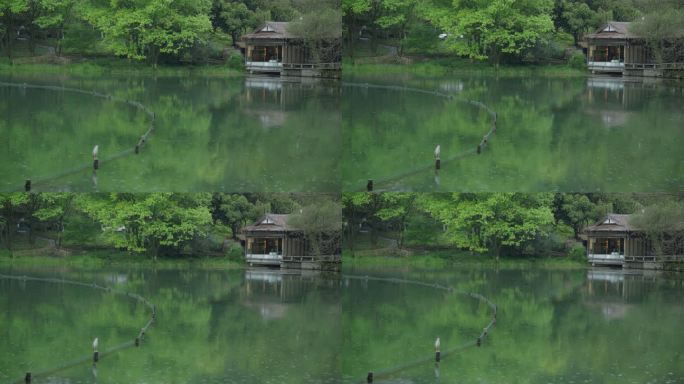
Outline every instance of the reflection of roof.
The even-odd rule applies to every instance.
[[[586,39],[617,39],[636,38],[639,37],[630,32],[631,22],[619,22],[611,21],[601,26],[595,33],[586,35]]]
[[[244,227],[241,232],[278,232],[295,231],[295,229],[289,226],[287,222],[290,216],[289,214],[265,214],[262,218],[252,225]]]
[[[245,35],[240,38],[243,40],[268,39],[285,39],[296,38],[288,31],[290,23],[286,22],[278,22],[268,21],[263,25],[259,28],[253,32]]]
[[[584,232],[626,232],[636,230],[630,223],[631,215],[625,214],[608,214],[603,220],[595,224],[586,228]]]

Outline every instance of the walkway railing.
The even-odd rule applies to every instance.
[[[337,70],[341,70],[341,63],[283,63],[283,69],[316,69]]]
[[[669,70],[673,70],[680,69],[684,70],[684,63],[625,63],[625,69],[644,69],[663,70],[661,69]]]
[[[98,356],[105,356],[129,347],[138,346],[142,343],[146,334],[157,318],[156,306],[142,296],[137,294],[125,291],[99,285],[95,283],[90,283],[54,278],[45,278],[26,276],[8,275],[0,274],[0,279],[23,281],[29,281],[60,284],[66,284],[91,288],[132,298],[150,308],[150,317],[146,324],[142,327],[135,337],[130,340],[115,346],[99,353]],[[46,376],[93,360],[93,356],[89,355],[74,360],[65,362],[53,368],[35,372],[27,372],[26,376],[13,382],[14,383],[30,383],[32,379],[41,376]],[[59,351],[52,351],[58,354]]]
[[[662,256],[625,256],[623,260],[630,262],[680,262],[684,263],[684,255],[664,255]]]

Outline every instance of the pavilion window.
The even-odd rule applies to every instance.
[[[262,238],[256,239],[250,243],[250,247],[249,250],[251,254],[261,254],[263,255],[273,253],[282,254],[282,239],[278,238]]]

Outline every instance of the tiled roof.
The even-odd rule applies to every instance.
[[[638,36],[634,34],[629,30],[632,24],[631,22],[620,22],[610,21],[601,26],[595,33],[590,34],[586,35],[586,39],[618,39],[637,38]],[[605,31],[608,27],[612,27],[613,31]]]
[[[589,227],[585,228],[585,232],[625,232],[637,230],[630,223],[630,219],[632,215],[626,214],[608,214],[603,220]]]
[[[253,232],[257,231],[262,232],[283,232],[287,231],[296,230],[291,227],[287,223],[290,216],[289,214],[266,214],[252,225],[242,228],[242,232]]]
[[[268,21],[263,25],[252,33],[241,36],[241,40],[268,39],[283,39],[294,38],[294,36],[288,32],[290,22],[278,22]]]

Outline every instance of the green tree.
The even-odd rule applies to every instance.
[[[106,195],[87,195],[79,200],[79,207],[102,225],[106,240],[116,247],[133,252],[147,252],[155,261],[162,246],[177,252],[197,236],[205,235],[207,226],[212,223],[209,208],[211,195],[206,193],[185,194],[167,193],[132,194],[113,193]]]
[[[599,217],[597,206],[589,200],[588,196],[581,194],[562,194],[560,198],[561,217],[569,225],[573,228],[575,239],[579,238],[579,235],[583,228],[593,221],[597,220]]]
[[[258,207],[247,199],[244,195],[234,194],[226,194],[223,193],[214,195],[214,205],[217,206],[219,213],[218,217],[227,225],[231,228],[233,239],[237,240],[237,235],[241,227],[245,226],[249,222],[257,219],[260,213]]]
[[[237,42],[240,36],[250,28],[256,28],[258,24],[264,22],[268,17],[268,13],[259,9],[250,9],[244,1],[226,0],[218,0],[214,7],[217,20],[215,20],[216,24],[224,31],[232,37],[233,46],[237,46]]]
[[[346,54],[353,60],[354,57],[356,44],[361,26],[361,21],[363,20],[363,16],[371,9],[371,0],[342,0],[342,6],[344,26],[346,30],[347,42],[347,50]]]
[[[209,16],[212,0],[136,0],[132,2],[111,0],[103,3],[94,2],[82,12],[85,19],[102,31],[104,38],[104,42],[115,54],[137,60],[147,59],[156,67],[161,54],[177,55],[182,51],[205,41],[207,35],[211,30],[211,23]]]
[[[519,55],[533,46],[553,31],[553,23],[551,18],[552,0],[474,0],[464,1],[458,0],[447,6],[435,7],[425,13],[430,21],[444,30],[449,36],[447,43],[451,50],[457,54],[479,60],[490,59],[498,66],[504,54]]]
[[[592,27],[594,27],[594,21],[597,15],[585,2],[567,1],[563,10],[562,17],[566,20],[568,32],[572,34],[575,46],[578,46],[579,42],[582,38],[583,34]]]
[[[19,218],[29,201],[29,194],[25,193],[10,193],[6,194],[0,194],[0,206],[1,212],[0,221],[0,225],[2,225],[2,232],[6,248],[11,252],[13,244],[13,237]]]
[[[499,257],[504,246],[520,250],[528,242],[547,233],[548,229],[554,222],[551,206],[553,196],[549,194],[493,193],[465,194],[456,193],[448,195],[429,195],[422,199],[421,206],[430,214],[445,225],[448,237],[453,244],[459,247],[477,252],[490,252]]]
[[[374,194],[360,192],[362,193],[345,193],[342,195],[342,199],[344,222],[344,228],[347,233],[346,237],[347,241],[347,248],[353,252],[355,247],[355,237],[359,227],[361,225],[363,217],[362,213],[366,211],[367,208],[370,204]]]
[[[304,235],[308,241],[312,255],[317,256],[334,254],[339,251],[341,238],[342,226],[342,208],[339,201],[323,196],[314,200],[308,205],[304,206],[299,213],[293,214],[288,221],[288,224],[303,231]]]
[[[54,30],[57,37],[56,55],[61,55],[65,28],[74,18],[74,13],[75,9],[79,4],[79,0],[39,0],[38,3],[41,10],[40,15],[36,17],[33,23],[42,29],[50,29]]]
[[[21,14],[27,11],[29,7],[29,3],[28,0],[0,0],[0,34],[7,57],[12,60],[13,48],[16,32]]]
[[[631,221],[632,225],[644,231],[653,245],[654,251],[657,256],[672,255],[681,255],[684,251],[684,205],[681,201],[665,200],[647,207],[640,214],[635,214]]]
[[[382,15],[374,22],[384,29],[395,29],[400,43],[398,49],[398,55],[402,57],[404,50],[404,45],[407,38],[408,27],[415,17],[415,12],[417,5],[417,0],[381,0],[382,8]]]
[[[55,241],[55,246],[60,249],[62,242],[62,235],[64,231],[65,221],[68,216],[73,210],[73,202],[76,196],[74,193],[41,193],[39,195],[42,202],[41,206],[33,212],[34,217],[43,222],[52,222],[56,228],[57,234]]]
[[[681,1],[669,0],[665,0],[656,4],[652,1],[643,1],[642,4],[645,10],[645,16],[633,25],[633,32],[645,38],[646,42],[653,52],[657,63],[671,62],[680,62],[684,61],[684,5]]]
[[[397,246],[402,249],[405,237],[407,220],[410,214],[412,213],[417,194],[413,193],[384,193],[380,195],[381,207],[374,215],[382,221],[391,224],[398,230],[399,234],[397,241]]]
[[[301,0],[300,6],[302,14],[299,20],[292,22],[289,27],[289,31],[296,36],[302,36],[304,43],[307,47],[314,62],[337,62],[340,58],[340,42],[342,35],[342,27],[341,22],[342,14],[339,8],[335,6],[336,1],[306,0]]]

